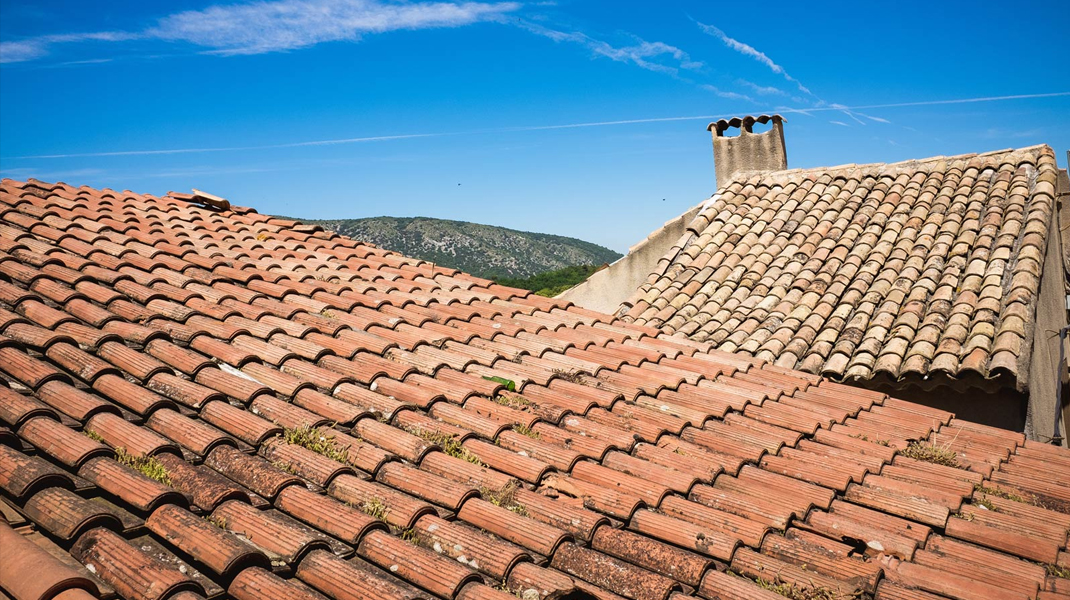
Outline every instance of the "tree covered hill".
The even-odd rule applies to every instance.
[[[574,238],[547,234],[519,231],[500,227],[467,222],[418,217],[413,218],[376,217],[372,218],[331,220],[303,220],[350,237],[410,256],[461,270],[480,277],[517,279],[579,265],[600,265],[614,261],[622,256],[613,250]]]
[[[577,265],[542,273],[526,278],[501,278],[496,281],[501,284],[506,286],[534,291],[541,296],[553,297],[578,284],[602,268],[602,265]]]

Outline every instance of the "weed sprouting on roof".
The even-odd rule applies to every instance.
[[[831,588],[820,586],[802,586],[795,583],[785,582],[779,576],[772,580],[767,580],[759,577],[754,580],[760,588],[776,593],[790,600],[845,600],[862,597],[859,592],[848,595],[842,594]]]
[[[206,521],[219,528],[225,530],[227,523],[225,517],[209,514],[204,517]]]
[[[348,461],[349,446],[342,446],[336,439],[334,435],[321,428],[315,428],[306,424],[296,428],[285,428],[282,434],[282,438],[286,443],[300,446],[336,461],[344,463]]]
[[[377,520],[384,521],[389,511],[389,507],[378,497],[372,497],[358,503],[346,502],[346,505],[355,508]]]
[[[541,437],[539,433],[528,426],[521,424],[516,424],[513,428],[516,432],[531,438],[537,440]]]
[[[496,506],[501,507],[523,516],[527,515],[526,507],[516,500],[516,492],[520,489],[519,485],[515,480],[511,480],[498,490],[493,490],[485,486],[481,486],[479,491],[483,499]]]
[[[297,475],[297,471],[295,467],[290,463],[284,461],[276,460],[269,463],[273,466],[283,471],[292,475]]]
[[[519,394],[511,393],[497,395],[493,400],[493,401],[503,406],[519,410],[528,410],[533,404],[531,401]]]
[[[791,600],[839,600],[840,596],[836,592],[836,591],[826,587],[803,587],[796,584],[783,581],[779,578],[770,581],[759,578],[753,581],[762,589],[766,589]]]
[[[83,434],[93,440],[99,442],[103,442],[103,438],[96,431],[88,429],[84,429]]]
[[[937,443],[935,437],[931,442],[919,441],[912,442],[904,449],[899,451],[901,455],[914,459],[939,465],[951,467],[960,468],[957,452],[950,449],[950,443],[942,445]]]
[[[168,471],[157,458],[150,456],[140,456],[129,453],[126,449],[122,447],[115,448],[115,459],[122,464],[129,466],[146,476],[166,486],[172,486],[172,482]]]
[[[990,487],[983,484],[976,484],[974,487],[975,492],[978,492],[982,494],[996,497],[1018,502],[1026,502],[1024,498],[1015,493],[1009,492],[997,487]]]
[[[510,587],[506,581],[501,581],[493,588],[495,589],[512,595],[518,598],[525,599],[525,590],[521,585],[514,588]],[[532,590],[534,588],[528,588]],[[537,596],[537,590],[536,592],[536,598]]]
[[[439,446],[443,452],[450,456],[480,466],[487,467],[482,461],[459,441],[455,435],[445,433],[426,430],[418,427],[412,427],[408,431],[430,443]]]
[[[1066,579],[1070,579],[1070,568],[1049,563],[1045,565],[1046,570],[1049,575],[1053,577]]]
[[[397,535],[404,541],[417,545],[423,545],[421,537],[415,528],[409,528],[400,531]]]
[[[998,487],[990,487],[983,484],[978,484],[974,486],[975,492],[975,496],[979,493],[983,495],[991,496],[1022,503],[1036,507],[1066,514],[1070,514],[1070,503],[1049,498],[1042,497],[1035,494],[1030,494],[1023,496],[1016,492],[1008,491]]]
[[[887,440],[876,438],[872,440],[867,436],[869,435],[859,433],[848,436],[862,441],[874,443],[886,447],[890,445],[890,442]]]
[[[553,369],[554,374],[571,383],[582,384],[585,382],[586,374],[577,370]]]

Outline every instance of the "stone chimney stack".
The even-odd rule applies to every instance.
[[[787,169],[786,151],[783,133],[783,118],[779,115],[762,115],[757,117],[749,116],[710,123],[707,129],[712,132],[716,180],[719,189],[738,177]],[[752,129],[755,122],[762,124],[773,122],[771,129],[767,132],[755,134]],[[731,137],[724,135],[729,128],[739,128],[739,135]]]

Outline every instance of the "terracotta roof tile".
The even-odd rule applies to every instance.
[[[1002,386],[1025,389],[1028,375],[1021,363],[1034,333],[1030,324],[1039,289],[1039,269],[1046,251],[1045,233],[1053,211],[1056,166],[1051,148],[1041,147],[898,163],[782,171],[731,182],[712,196],[691,222],[686,233],[622,307],[623,320],[706,341],[728,351],[746,353],[782,366],[842,380],[892,379],[915,383],[940,373],[976,386],[988,378],[1003,376]]]
[[[199,206],[191,195],[165,198],[4,179],[0,197],[9,207],[0,224],[0,425],[0,491],[59,564],[95,568],[62,572],[124,598],[416,598],[502,600],[505,589],[525,597],[584,592],[601,599],[769,598],[753,579],[786,581],[896,599],[1031,597],[1064,589],[1040,563],[1067,563],[1070,454],[927,408],[791,370],[779,347],[800,363],[913,372],[957,343],[957,353],[986,352],[1010,343],[947,297],[947,313],[960,327],[943,336],[902,293],[903,310],[889,312],[862,288],[825,276],[821,261],[770,261],[752,289],[789,285],[791,276],[828,290],[760,305],[741,295],[720,300],[749,314],[736,320],[726,309],[692,313],[714,340],[720,326],[734,328],[718,342],[772,360],[776,365],[508,288],[246,209]],[[966,250],[959,268],[979,310],[1000,310],[983,288],[998,270]],[[797,247],[853,265],[892,295],[895,279],[830,242],[803,239]],[[862,239],[886,260],[929,274],[927,262],[858,226],[842,235]],[[897,453],[915,439],[949,445],[961,468],[909,459]],[[739,257],[716,258],[725,268],[682,274],[678,288],[694,295],[699,272],[730,282]],[[861,332],[850,360],[839,332],[849,322]],[[812,303],[809,311],[773,322],[788,300]],[[702,217],[742,231],[744,220],[721,210]],[[690,309],[673,298],[649,304],[672,317]],[[910,220],[922,214],[877,213],[880,202],[862,207],[872,218]],[[887,196],[921,184],[909,178],[881,184]],[[948,247],[963,241],[926,223],[918,235],[945,236]],[[865,317],[854,319],[834,303],[848,297]],[[942,299],[939,274],[918,279]],[[790,218],[763,205],[756,218]],[[0,568],[0,587],[22,585]],[[1024,274],[1012,292],[1029,296]],[[797,199],[826,182],[806,182]],[[897,333],[866,337],[877,326]]]
[[[165,598],[177,591],[205,592],[203,587],[187,575],[142,550],[110,530],[99,528],[92,530],[80,537],[71,550],[71,554],[112,587],[123,597],[133,600],[148,600]],[[175,507],[169,505],[159,510]]]
[[[148,477],[142,473],[112,459],[103,457],[90,460],[78,471],[79,475],[113,496],[120,499],[130,508],[139,513],[149,514],[157,507],[166,503],[179,505],[184,507],[188,505],[186,498],[170,487]]]
[[[280,600],[320,600],[324,597],[298,583],[291,583],[262,568],[251,567],[241,571],[233,580],[227,590],[228,594],[238,600],[257,600],[261,598],[274,598]]]
[[[253,503],[252,493],[205,465],[194,465],[180,458],[170,454],[164,454],[157,458],[168,476],[169,486],[190,499],[190,503],[203,510],[209,511],[219,504],[231,498],[242,498]]]

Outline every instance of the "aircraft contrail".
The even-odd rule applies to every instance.
[[[258,150],[327,145],[396,140],[426,137],[432,137],[456,134],[444,133],[429,133],[427,134],[414,134],[349,138],[298,142],[263,145],[198,148],[165,149],[153,150],[141,150],[77,153],[4,157],[8,159],[46,159],[88,157],[102,157],[144,155],[158,155],[217,152]]]
[[[716,120],[723,115],[694,115],[690,116],[662,117],[549,125],[510,127],[464,131],[344,138],[262,145],[220,147],[140,150],[35,155],[4,157],[5,160],[28,159],[51,159],[205,153],[235,151],[248,151],[390,141],[420,138],[566,129],[696,120]],[[1070,96],[1070,91],[1062,92],[997,96],[944,100],[936,100],[851,106],[834,105],[811,108],[778,107],[763,111],[753,111],[757,114],[761,112],[806,113],[822,111],[843,111],[975,103],[1035,99]]]

